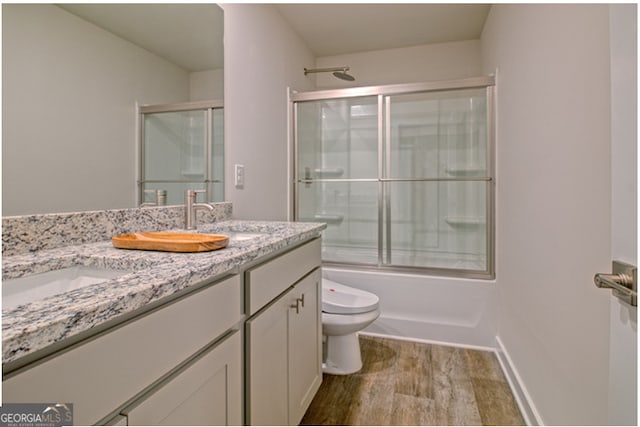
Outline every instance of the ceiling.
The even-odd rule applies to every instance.
[[[283,17],[305,42],[315,55],[319,57],[350,53],[474,39],[479,38],[490,8],[489,4],[389,4],[285,3],[275,5]],[[192,4],[148,3],[134,4],[120,3],[70,4],[58,4],[58,6],[112,33],[152,52],[189,71],[223,68],[223,10],[216,5],[204,3]]]
[[[466,40],[479,39],[490,8],[490,4],[422,4],[418,3],[404,4],[337,4],[280,4],[276,6],[282,15],[307,44],[316,56],[330,56],[356,52],[414,46],[418,45]]]
[[[96,4],[57,4],[63,9],[145,49],[152,52],[189,71],[201,71],[211,69],[223,68],[223,10],[215,4],[168,4],[154,4],[150,3],[138,4],[128,4],[118,3]]]

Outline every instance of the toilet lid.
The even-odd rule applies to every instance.
[[[376,295],[366,291],[349,287],[323,278],[322,281],[322,311],[326,313],[341,314],[352,314],[369,312],[378,308],[379,299]]]

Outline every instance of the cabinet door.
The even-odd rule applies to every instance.
[[[322,380],[322,346],[321,323],[321,276],[320,269],[316,269],[297,284],[292,290],[294,298],[299,298],[304,301],[304,305],[299,301],[298,313],[295,308],[289,308],[289,341],[288,345],[289,373],[289,425],[298,425],[321,384]]]
[[[289,305],[296,303],[289,290],[287,293],[246,322],[247,356],[247,402],[246,421],[248,425],[288,425],[288,354],[287,350]]]
[[[128,417],[128,425],[240,425],[242,416],[241,383],[241,334],[237,331],[208,350],[136,403],[121,412]]]

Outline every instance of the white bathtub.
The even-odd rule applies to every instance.
[[[375,293],[380,299],[381,315],[375,322],[363,331],[363,333],[477,348],[495,349],[497,332],[496,285],[494,280],[476,280],[371,271],[352,270],[323,267],[323,276],[329,279],[343,284]]]

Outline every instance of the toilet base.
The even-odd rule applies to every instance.
[[[334,336],[326,336],[326,357],[323,364],[323,372],[328,374],[339,375],[346,375],[354,373],[358,371],[362,368],[362,363],[360,347],[357,333]]]

